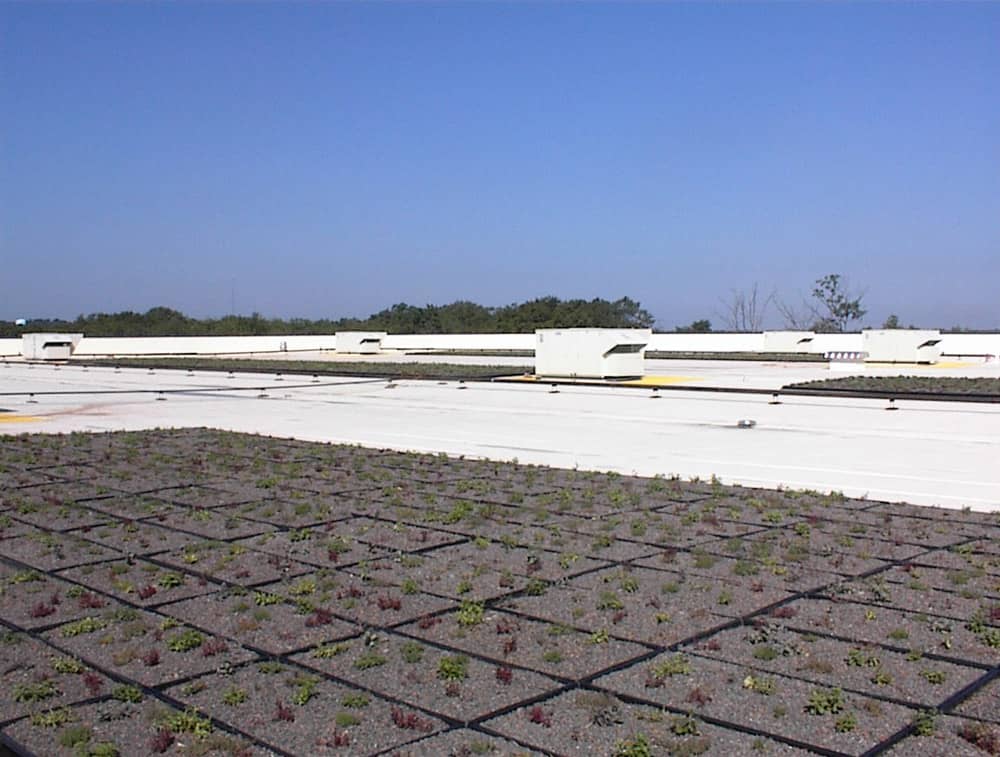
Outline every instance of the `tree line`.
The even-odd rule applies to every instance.
[[[498,307],[490,307],[467,301],[459,301],[446,305],[427,305],[423,307],[400,303],[363,318],[320,319],[316,320],[267,318],[255,313],[249,316],[231,315],[218,318],[196,319],[168,307],[155,307],[144,313],[129,311],[80,315],[74,320],[40,318],[28,320],[26,324],[0,323],[0,337],[18,337],[24,333],[44,331],[83,333],[92,337],[229,336],[314,334],[329,334],[345,330],[386,331],[393,334],[484,333],[524,333],[539,328],[601,327],[606,328],[651,328],[656,319],[637,302],[627,297],[613,301],[597,298],[591,300],[575,299],[563,300],[551,296]]]

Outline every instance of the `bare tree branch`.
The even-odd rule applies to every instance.
[[[803,299],[801,305],[797,306],[786,301],[776,298],[775,303],[776,308],[782,317],[785,327],[794,330],[811,330],[819,317],[819,312]]]
[[[785,323],[786,327],[798,330],[811,330],[819,332],[843,332],[851,321],[858,320],[868,312],[861,305],[866,290],[858,292],[847,291],[840,274],[831,274],[816,280],[812,291],[813,303],[802,297],[801,307],[776,298],[775,304]]]
[[[718,314],[727,330],[737,332],[756,332],[761,331],[768,307],[776,299],[773,291],[765,297],[761,295],[758,284],[755,282],[749,290],[732,289],[729,297],[720,301],[723,310]]]

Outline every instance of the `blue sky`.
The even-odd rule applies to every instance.
[[[466,299],[497,305],[541,296],[637,298],[669,329],[701,317],[720,323],[720,298],[756,283],[796,303],[824,273],[841,273],[864,294],[873,326],[891,312],[918,325],[1000,327],[1000,8],[996,3],[181,3],[0,3],[0,261],[5,278],[0,318],[60,316],[167,305],[199,317],[256,311],[272,317],[364,315],[403,300],[418,305]]]

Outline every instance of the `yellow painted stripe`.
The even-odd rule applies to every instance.
[[[649,375],[639,379],[623,381],[613,380],[604,380],[610,386],[661,386],[684,383],[702,381],[703,377],[681,376],[661,376]],[[555,377],[540,377],[533,375],[519,375],[515,376],[503,377],[503,381],[544,382],[558,382],[573,383],[574,378]],[[600,379],[584,379],[586,383],[600,382]]]
[[[0,424],[5,423],[25,423],[39,421],[43,420],[43,418],[35,416],[0,414]]]
[[[702,381],[702,377],[681,376],[673,375],[665,376],[649,375],[633,381],[619,382],[623,384],[634,386],[661,386],[691,382]]]
[[[947,362],[940,362],[932,364],[920,363],[900,363],[878,362],[869,361],[864,364],[869,367],[888,368],[913,369],[929,370],[938,369],[950,369],[970,367],[982,364],[968,362],[955,361]]]

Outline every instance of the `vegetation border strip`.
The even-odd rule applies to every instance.
[[[352,361],[253,361],[249,359],[187,356],[176,358],[154,358],[132,357],[113,360],[87,360],[75,359],[62,365],[103,368],[152,369],[181,371],[258,373],[263,374],[345,376],[404,380],[467,381],[489,381],[496,377],[529,370],[531,365],[495,365],[406,362]],[[32,364],[44,366],[54,364],[42,362]]]
[[[0,392],[0,396],[76,396],[99,395],[120,395],[139,394],[182,395],[227,392],[265,392],[268,390],[287,389],[325,388],[379,383],[383,382],[372,378],[355,381],[310,383],[306,384],[291,384],[278,387],[257,385],[245,387],[159,388],[112,389],[72,390],[56,390]]]
[[[555,386],[605,387],[643,391],[649,393],[654,389],[657,393],[672,392],[684,392],[726,394],[765,395],[775,398],[786,397],[812,397],[895,400],[942,402],[1000,403],[1000,394],[973,394],[940,392],[934,393],[844,389],[768,388],[691,385],[675,385],[651,386],[632,383],[562,378],[539,378],[534,381],[526,381],[520,377],[498,377],[491,380],[495,383],[511,384],[549,389]]]
[[[781,352],[777,353],[746,351],[729,352],[723,351],[704,351],[700,352],[671,350],[653,350],[647,349],[643,356],[649,360],[725,361],[756,362],[772,363],[776,362],[789,363],[825,363],[830,361],[823,353],[789,352]]]
[[[802,387],[784,388],[777,391],[778,395],[797,396],[813,396],[838,397],[927,401],[971,402],[976,403],[1000,403],[1000,394],[996,393],[991,394],[951,392],[934,392],[846,389],[831,388],[809,389]]]

